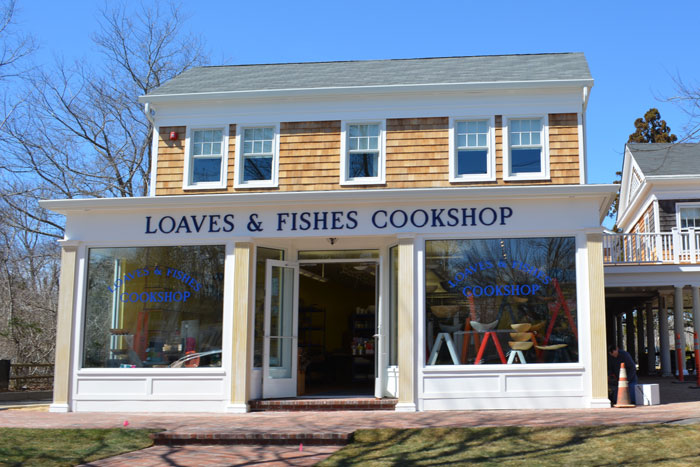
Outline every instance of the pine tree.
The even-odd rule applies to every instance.
[[[661,120],[660,112],[655,108],[651,108],[645,113],[644,118],[639,118],[635,120],[634,125],[636,129],[634,133],[630,134],[628,139],[628,143],[671,143],[677,141],[676,135],[671,133],[671,128],[667,126],[665,120]]]
[[[672,143],[677,141],[677,136],[671,133],[671,129],[664,120],[662,120],[658,109],[651,108],[645,113],[644,118],[637,118],[634,123],[635,128],[635,132],[629,135],[627,143]],[[616,216],[619,206],[619,192],[615,198],[609,210],[608,216],[612,217]],[[616,174],[617,179],[612,182],[616,184],[621,184],[622,172],[618,171]],[[617,222],[612,230],[618,231]]]

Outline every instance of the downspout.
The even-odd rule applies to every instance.
[[[156,178],[158,155],[157,137],[159,130],[156,125],[154,117],[155,113],[155,109],[151,105],[149,101],[144,104],[144,113],[147,119],[151,123],[153,130],[153,138],[151,143],[152,147],[151,152],[151,166],[149,186],[149,196],[155,196]]]
[[[582,157],[581,158],[580,178],[581,184],[588,184],[588,179],[586,142],[587,140],[587,133],[586,114],[588,102],[590,95],[590,87],[584,85],[582,93],[582,97],[581,128],[580,141],[579,145]]]

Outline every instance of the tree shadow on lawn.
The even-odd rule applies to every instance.
[[[3,431],[3,441],[0,447],[0,465],[17,466],[58,466],[77,465],[148,447],[153,442],[146,436],[154,430],[96,429],[23,429],[19,428]]]
[[[627,463],[662,463],[693,464],[700,454],[700,426],[638,425],[552,428],[548,427],[529,428],[525,427],[401,429],[363,430],[355,432],[354,442],[318,465],[325,466],[376,465],[427,466],[469,464],[518,465],[530,464],[539,465],[583,464],[588,465],[617,465]]]

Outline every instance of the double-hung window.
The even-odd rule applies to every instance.
[[[453,132],[452,137],[450,155],[450,178],[452,182],[467,181],[485,181],[494,180],[492,142],[490,120],[453,120],[451,127]]]
[[[700,231],[700,205],[689,205],[685,206],[678,206],[679,225],[681,229],[686,230],[692,228]]]
[[[185,188],[225,188],[226,184],[225,164],[227,153],[227,139],[223,128],[208,128],[204,129],[190,129],[187,147],[189,152],[187,160],[185,183]]]
[[[546,135],[544,118],[519,118],[508,120],[508,158],[509,164],[507,168],[508,172],[506,178],[517,179],[543,179],[549,177],[549,172],[547,152],[547,148],[545,143]]]
[[[237,156],[236,163],[236,187],[260,187],[277,186],[277,180],[278,126],[242,127],[238,129],[236,152]]]
[[[341,184],[371,184],[384,183],[385,176],[384,147],[384,131],[383,124],[378,122],[364,123],[345,123],[342,142],[341,179]]]

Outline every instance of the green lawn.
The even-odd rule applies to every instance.
[[[151,446],[153,442],[148,436],[153,430],[117,429],[42,429],[0,428],[0,465],[15,466],[71,466]]]
[[[500,465],[557,466],[562,465],[609,466],[627,464],[645,465],[658,464],[683,466],[700,465],[700,425],[624,425],[615,426],[556,428],[535,428],[513,427],[479,428],[392,429],[362,430],[355,433],[354,441],[318,465],[323,467],[336,466],[436,466],[479,464],[484,465]]]

